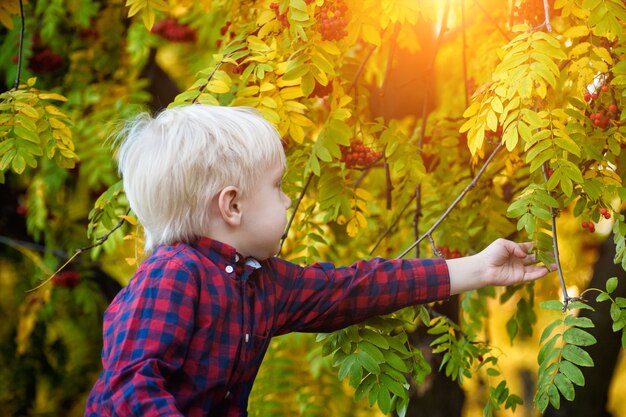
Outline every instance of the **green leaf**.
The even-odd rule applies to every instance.
[[[550,310],[561,311],[563,310],[563,304],[561,301],[555,300],[549,300],[540,303],[540,307],[544,309]]]
[[[555,377],[554,381],[556,386],[563,396],[563,397],[569,401],[572,401],[575,397],[575,392],[574,387],[572,383],[564,374],[558,373]]]
[[[363,340],[367,341],[380,348],[385,349],[389,349],[389,343],[385,337],[378,333],[377,333],[370,329],[364,328],[359,329],[359,333]]]
[[[394,394],[401,398],[405,398],[409,396],[406,388],[399,382],[394,379],[388,375],[383,373],[380,377],[382,384],[390,391]]]
[[[620,318],[622,314],[622,311],[618,305],[614,303],[612,303],[610,309],[610,313],[611,319],[615,322],[617,322]]]
[[[371,373],[378,375],[380,372],[380,367],[376,361],[370,356],[365,352],[361,351],[356,353],[356,357],[359,364],[364,368]]]
[[[365,352],[371,357],[378,363],[380,363],[384,361],[384,357],[382,351],[374,345],[373,344],[366,341],[362,341],[358,343],[358,348],[363,351]]]
[[[571,315],[567,315],[565,319],[565,325],[571,327],[591,328],[595,327],[594,324],[589,318],[585,317],[579,317]]]
[[[563,348],[561,352],[563,358],[577,365],[591,367],[595,365],[592,358],[586,351],[579,347],[571,344],[566,344]]]
[[[612,277],[606,281],[606,290],[609,294],[613,292],[614,292],[617,287],[618,283],[618,278],[616,277]]]
[[[377,400],[379,407],[384,414],[388,414],[391,410],[391,395],[388,389],[384,386],[380,386],[378,393]]]
[[[597,341],[594,336],[583,330],[576,328],[571,328],[564,331],[563,338],[566,343],[568,343],[579,346],[589,346],[595,344]]]
[[[547,393],[550,402],[555,409],[559,409],[560,407],[560,396],[558,392],[557,388],[555,384],[550,384],[547,388]]]
[[[561,336],[561,333],[555,335],[544,344],[540,349],[538,355],[538,365],[542,366],[558,355],[558,350],[554,348],[557,341]]]
[[[572,363],[568,361],[561,361],[559,367],[559,371],[561,372],[569,379],[575,384],[583,387],[585,383],[585,379],[580,369]]]
[[[551,323],[544,329],[540,338],[540,344],[542,344],[547,337],[551,334],[555,327],[563,323],[563,319],[557,319]]]
[[[383,351],[384,359],[387,364],[401,372],[408,372],[409,368],[404,360],[401,359],[398,355],[388,349],[387,351]]]
[[[355,391],[354,398],[357,400],[364,398],[366,394],[368,394],[372,387],[377,381],[376,376],[371,374],[364,378],[361,382]]]

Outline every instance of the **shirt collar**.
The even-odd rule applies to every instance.
[[[237,252],[235,248],[225,243],[206,237],[201,237],[193,246],[212,261],[217,264],[243,264],[248,265],[256,269],[261,268],[261,263],[254,258],[250,257],[246,259],[241,254]]]

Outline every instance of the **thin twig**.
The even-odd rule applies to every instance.
[[[374,45],[372,45],[367,55],[363,61],[361,62],[359,67],[349,87],[346,91],[346,94],[349,94],[354,87],[355,87],[360,76],[363,71],[366,64],[377,47]]]
[[[198,87],[199,92],[202,93],[203,89],[207,87],[215,73],[220,68],[224,61],[224,59],[228,58],[232,53],[223,57],[216,65],[209,76],[208,75],[207,81],[206,83]],[[199,95],[192,100],[192,104],[196,103],[200,95]]]
[[[511,41],[509,34],[504,31],[493,18],[484,8],[478,1],[479,0],[474,0],[474,2],[479,8],[482,12],[487,18],[496,28],[505,38],[507,41]]]
[[[552,30],[552,26],[551,26],[549,9],[550,7],[548,3],[548,0],[543,0],[544,11],[545,17],[545,22],[546,30],[549,32],[553,31]]]
[[[49,277],[45,280],[35,287],[31,289],[26,291],[26,293],[34,292],[45,285],[49,282],[61,271],[77,257],[81,253],[101,245],[118,229],[123,225],[126,220],[125,217],[129,214],[131,209],[129,208],[125,214],[115,226],[104,235],[98,239],[95,243],[88,246],[76,249],[75,253],[60,267]]]
[[[558,245],[558,241],[556,223],[556,218],[558,214],[557,210],[550,206],[551,220],[551,224],[553,244],[555,260],[562,292],[563,296],[563,312],[566,312],[569,302],[573,300],[568,294],[562,270]],[[547,169],[547,165],[545,162],[542,166],[542,171],[544,179],[547,182],[549,178]]]
[[[16,80],[14,86],[14,90],[18,90],[20,82],[22,62],[23,43],[25,27],[23,4],[22,0],[19,0],[20,14],[20,20],[21,24],[20,31],[19,43],[18,52],[17,69]]]
[[[463,70],[464,86],[465,108],[469,107],[468,77],[467,74],[467,61],[466,52],[467,48],[466,37],[466,30],[465,7],[465,0],[461,0],[461,6],[462,32],[462,54]]]
[[[372,249],[370,250],[369,254],[372,255],[377,248],[382,242],[387,235],[393,230],[398,223],[402,217],[402,215],[411,204],[416,197],[416,194],[414,193],[402,209],[392,224],[380,235]]]
[[[289,231],[294,219],[298,209],[309,186],[311,182],[314,175],[312,172],[307,179],[305,183],[295,204],[294,208],[287,225],[281,240],[279,251],[279,254],[282,249],[283,244],[287,237]]]
[[[481,168],[473,179],[465,188],[435,223],[431,226],[429,230],[399,255],[396,259],[399,259],[403,257],[421,242],[425,237],[429,236],[458,204],[469,190],[475,187],[479,179],[482,175],[495,156],[503,147],[503,143],[501,141],[487,159]]]

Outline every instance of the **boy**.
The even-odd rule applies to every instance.
[[[126,128],[117,159],[129,202],[145,229],[146,251],[153,251],[105,312],[104,322],[103,371],[88,398],[85,416],[246,416],[249,393],[271,337],[291,332],[328,332],[411,305],[446,298],[450,295],[488,285],[508,285],[538,278],[549,272],[545,267],[535,266],[535,257],[527,254],[530,246],[499,239],[477,255],[453,260],[429,259],[359,261],[349,267],[337,268],[326,262],[304,268],[274,257],[286,225],[286,211],[292,202],[281,190],[281,181],[286,164],[282,144],[274,128],[251,109],[193,105],[165,110],[155,120],[143,114]]]

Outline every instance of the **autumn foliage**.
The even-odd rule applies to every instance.
[[[282,245],[281,256],[298,263],[326,259],[343,265],[363,256],[396,257],[416,241],[406,255],[456,257],[474,254],[498,236],[533,241],[539,261],[560,266],[557,271],[535,285],[504,290],[486,289],[463,295],[459,321],[435,313],[437,306],[414,307],[330,334],[275,341],[251,397],[251,415],[330,415],[356,415],[375,406],[383,413],[406,414],[412,389],[438,370],[465,387],[476,379],[487,382],[478,388],[485,415],[521,406],[522,399],[503,369],[499,347],[488,344],[492,308],[503,308],[507,340],[515,346],[532,337],[538,342],[534,374],[536,411],[572,398],[585,382],[579,368],[594,366],[585,348],[597,342],[586,330],[595,324],[576,316],[587,296],[610,304],[614,331],[626,335],[626,300],[613,295],[619,282],[609,276],[605,287],[584,292],[588,278],[580,272],[584,256],[568,253],[613,233],[617,262],[626,267],[626,226],[623,215],[626,118],[626,6],[622,0],[517,0],[513,1],[357,0],[206,1],[194,0],[61,1],[41,0],[24,1],[25,34],[22,38],[19,0],[0,3],[2,28],[0,70],[6,85],[0,96],[0,180],[3,184],[1,274],[14,299],[0,301],[4,317],[2,357],[0,400],[21,416],[69,409],[80,415],[80,402],[99,371],[99,318],[106,304],[105,287],[96,266],[123,285],[143,256],[141,230],[128,206],[114,164],[109,136],[116,122],[145,108],[197,104],[254,107],[276,126],[283,139],[289,167],[284,187],[293,200],[289,233]],[[430,346],[412,346],[409,335],[421,328],[433,338]],[[65,373],[77,381],[70,391],[55,383]],[[4,394],[9,384],[36,395]],[[40,375],[38,380],[18,379],[28,373]],[[283,391],[276,375],[292,384]],[[175,92],[161,93],[166,80]],[[548,323],[538,321],[538,312],[550,318]],[[306,385],[295,394],[293,385]]]

